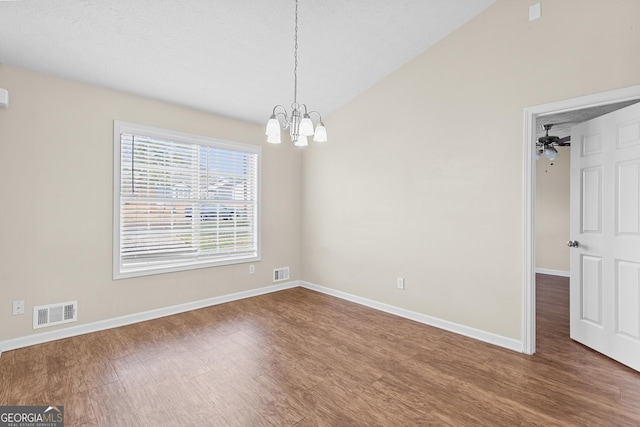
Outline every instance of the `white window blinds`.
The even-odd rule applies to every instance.
[[[259,147],[210,139],[116,122],[114,139],[118,146],[119,170],[116,179],[117,227],[114,228],[118,265],[114,265],[114,278],[126,277],[256,260],[259,256],[258,201]]]

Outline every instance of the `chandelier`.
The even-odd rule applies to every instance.
[[[291,105],[291,115],[289,116],[285,107],[281,105],[275,106],[266,127],[267,142],[275,144],[281,143],[281,129],[289,129],[290,137],[295,146],[303,147],[308,145],[307,137],[313,136],[313,141],[318,142],[327,142],[327,134],[320,113],[316,111],[308,111],[307,105],[297,103],[297,74],[298,60],[297,56],[298,46],[298,0],[295,0],[295,7],[294,59],[294,94],[293,101]],[[314,131],[314,126],[311,116],[317,114],[317,124]]]

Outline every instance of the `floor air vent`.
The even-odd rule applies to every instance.
[[[283,268],[278,268],[273,270],[273,282],[276,282],[289,279],[289,267],[281,267]]]
[[[71,301],[73,302],[68,302],[34,307],[33,312],[33,327],[34,329],[72,322],[77,321],[77,301]]]

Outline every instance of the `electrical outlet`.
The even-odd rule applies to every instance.
[[[404,278],[400,277],[398,277],[397,280],[397,288],[403,290],[404,290]]]
[[[255,265],[251,264],[250,266],[249,264],[249,274],[255,274]]]
[[[17,301],[13,301],[13,315],[19,315],[24,314],[25,306],[25,302],[24,300],[21,300]]]

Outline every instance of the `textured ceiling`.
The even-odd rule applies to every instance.
[[[640,102],[637,98],[636,100],[627,101],[580,109],[561,113],[550,114],[543,116],[536,117],[537,137],[545,136],[545,132],[543,126],[549,123],[553,125],[548,134],[562,138],[570,135],[572,126],[622,108]]]
[[[0,63],[13,65],[258,123],[265,123],[274,104],[290,105],[293,99],[293,58],[294,0],[24,0],[20,1],[0,1]],[[494,0],[301,0],[299,7],[299,80],[298,101],[322,113],[325,117],[491,5]]]

